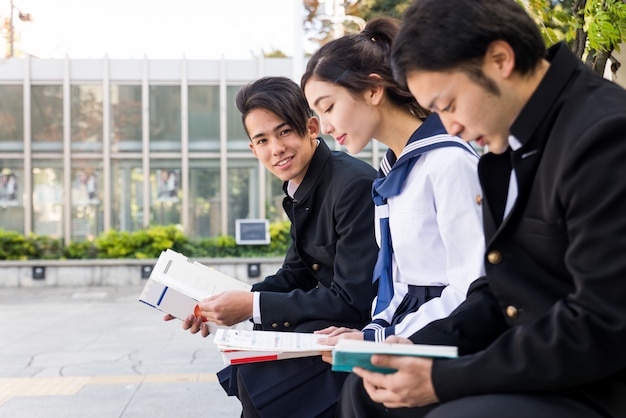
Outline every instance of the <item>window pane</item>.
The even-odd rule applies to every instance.
[[[151,224],[163,225],[180,224],[181,220],[181,200],[182,194],[180,190],[180,161],[170,160],[154,160],[150,163],[152,167],[159,167],[155,169],[151,169],[150,181],[152,190],[151,207]]]
[[[102,176],[101,163],[97,164],[98,168],[93,168],[96,164],[95,161],[81,161],[73,163],[71,196],[72,214],[71,241],[75,241],[94,240],[103,230],[103,217],[102,198],[100,180]]]
[[[188,119],[189,133],[189,151],[219,151],[219,140],[220,136],[219,121],[219,88],[216,86],[189,86],[189,115]]]
[[[85,85],[81,86],[71,86],[71,149],[74,151],[102,151],[102,133],[103,129],[102,116],[102,109],[103,105],[102,96],[102,87],[94,85]]]
[[[228,206],[229,210],[228,229],[227,234],[234,236],[236,219],[254,218],[258,217],[258,163],[255,158],[250,160],[233,160],[229,161],[228,176]]]
[[[0,146],[3,151],[23,151],[23,137],[24,133],[23,128],[23,89],[21,85],[0,85]]]
[[[32,137],[33,151],[62,151],[63,143],[63,101],[62,86],[58,85],[37,85],[31,87],[31,109]]]
[[[42,161],[34,160],[33,165],[33,230],[36,235],[45,235],[57,238],[61,237],[63,233],[63,223],[62,219],[63,207],[63,189],[62,185],[63,169],[60,161]]]
[[[232,151],[239,150],[249,150],[249,139],[242,124],[241,115],[236,106],[235,101],[236,94],[240,90],[242,86],[227,86],[227,104],[226,108],[227,116],[227,148]]]
[[[144,178],[142,167],[142,162],[139,160],[113,160],[111,168],[112,184],[112,212],[111,225],[113,229],[132,232],[143,228],[143,190],[142,186]]]
[[[220,186],[219,181],[220,177],[219,160],[191,160],[189,175],[190,179],[189,192],[189,225],[188,229],[190,237],[197,238],[215,237],[220,235],[221,218],[220,195]]]
[[[141,151],[142,145],[142,101],[141,86],[133,85],[111,85],[111,148],[113,152],[136,151]]]
[[[180,86],[150,86],[150,151],[181,151],[181,101]]]
[[[24,234],[24,229],[23,186],[23,167],[21,162],[6,160],[0,160],[0,228],[15,231]]]

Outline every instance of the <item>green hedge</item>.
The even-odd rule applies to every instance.
[[[163,250],[171,249],[187,256],[196,258],[207,257],[275,257],[284,255],[290,243],[289,228],[291,224],[287,221],[270,224],[271,243],[267,245],[237,245],[233,236],[219,236],[214,238],[191,240],[175,226],[153,226],[148,229],[133,232],[117,231],[112,230],[101,234],[92,242],[71,242],[64,246],[62,239],[33,235],[25,236],[13,231],[0,230],[0,260],[57,259],[92,259],[96,258],[109,259],[130,258],[134,259],[157,258]]]

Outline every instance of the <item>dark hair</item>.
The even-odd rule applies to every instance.
[[[237,109],[242,113],[242,122],[248,134],[245,122],[245,118],[252,110],[259,109],[264,109],[275,113],[278,117],[286,122],[299,136],[305,136],[307,131],[307,125],[309,118],[314,115],[310,108],[302,90],[297,83],[285,77],[263,77],[245,86],[238,91],[236,97],[236,103]]]
[[[389,58],[390,58],[391,44],[399,29],[400,21],[389,17],[379,17],[368,22],[364,29],[360,33],[347,35],[329,42],[320,48],[309,60],[305,71],[301,79],[302,89],[310,79],[314,78],[339,85],[345,88],[354,95],[358,94],[375,85],[382,85],[390,101],[399,106],[404,107],[411,111],[415,116],[425,118],[429,113],[419,105],[407,89],[398,85],[394,80]],[[380,79],[370,77],[371,73],[379,75]]]
[[[415,0],[404,14],[401,27],[392,48],[391,59],[394,74],[397,81],[402,85],[406,84],[406,74],[413,70],[444,71],[459,69],[468,73],[473,80],[483,85],[488,81],[481,70],[477,72],[481,65],[488,47],[493,41],[500,40],[506,41],[513,49],[515,56],[515,70],[521,74],[531,73],[545,55],[546,47],[538,27],[522,7],[513,0]]]

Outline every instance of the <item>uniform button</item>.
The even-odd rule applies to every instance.
[[[518,309],[514,306],[511,305],[506,308],[506,314],[509,318],[514,319],[516,319],[518,316]]]
[[[499,264],[502,260],[502,255],[500,251],[495,250],[488,253],[487,258],[488,262],[491,264]]]
[[[312,265],[312,269],[315,271],[321,270],[320,269],[320,265],[316,263]]]
[[[272,323],[272,328],[278,328],[278,324],[276,323]]]
[[[477,205],[481,205],[482,203],[482,196],[480,195],[476,195],[475,201]]]
[[[290,323],[289,322],[285,322],[284,325],[285,328],[289,328],[290,327]]]

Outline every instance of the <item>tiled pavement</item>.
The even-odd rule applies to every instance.
[[[0,417],[55,417],[72,418],[147,417],[156,418],[175,417],[222,418],[239,417],[240,407],[237,400],[226,396],[216,380],[215,373],[223,367],[211,337],[203,338],[181,329],[179,321],[163,322],[162,313],[137,301],[142,287],[106,287],[92,288],[35,287],[31,288],[0,288]]]

